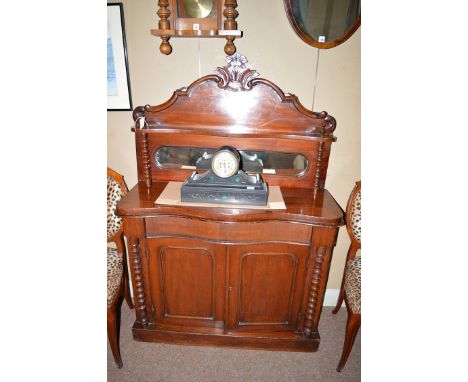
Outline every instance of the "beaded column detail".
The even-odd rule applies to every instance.
[[[307,308],[305,320],[304,325],[304,333],[305,337],[309,338],[312,333],[313,326],[313,319],[318,303],[318,293],[320,289],[320,285],[322,272],[322,268],[326,251],[326,247],[317,247],[317,251],[315,259],[310,290],[307,304]]]
[[[323,152],[324,142],[320,142],[319,145],[317,159],[317,164],[315,176],[314,189],[314,196],[315,198],[317,194],[320,186],[319,180],[320,182],[321,169]]]
[[[145,183],[148,189],[149,188],[150,188],[152,183],[151,174],[151,167],[149,151],[148,138],[148,134],[143,132],[142,136],[142,140],[141,141],[143,149],[143,157],[144,169]]]
[[[144,286],[142,273],[142,269],[140,255],[140,246],[137,238],[131,241],[130,246],[130,250],[132,257],[133,272],[134,276],[135,288],[135,305],[136,315],[142,326],[144,327],[147,325],[148,321],[146,313],[146,302],[144,290]]]

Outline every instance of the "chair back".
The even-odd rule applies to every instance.
[[[108,167],[107,170],[107,242],[116,241],[122,234],[123,230],[122,223],[122,219],[118,216],[115,213],[117,203],[128,191],[128,189],[122,175],[121,175]]]
[[[346,225],[348,233],[351,239],[351,245],[357,248],[361,248],[361,181],[357,181],[355,186],[349,198],[346,210]]]

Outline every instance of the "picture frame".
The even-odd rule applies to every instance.
[[[123,3],[107,3],[107,111],[130,111],[133,109],[132,104],[128,64],[126,41],[124,22]]]

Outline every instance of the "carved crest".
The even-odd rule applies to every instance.
[[[214,71],[220,78],[218,85],[220,88],[235,91],[243,91],[252,89],[251,81],[260,75],[257,71],[247,68],[245,65],[248,61],[246,57],[236,52],[235,54],[226,57],[227,66],[219,67]]]

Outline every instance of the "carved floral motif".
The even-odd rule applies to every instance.
[[[257,71],[247,68],[245,65],[248,61],[246,57],[236,52],[235,54],[226,57],[227,66],[217,68],[215,72],[220,78],[219,87],[223,89],[227,89],[235,91],[246,90],[251,90],[252,86],[251,81],[260,75]]]

